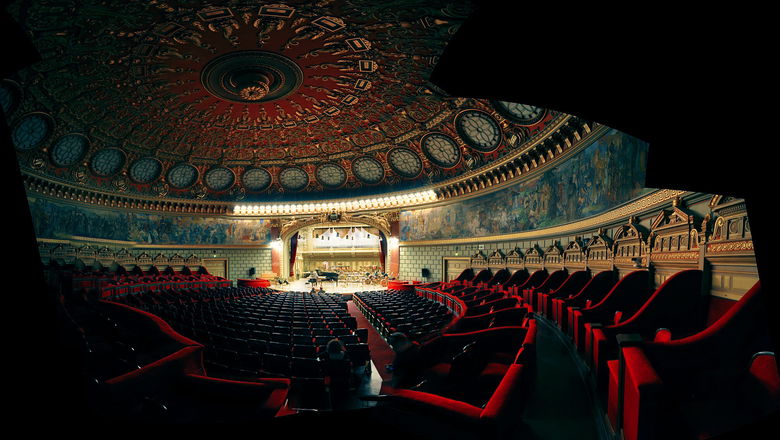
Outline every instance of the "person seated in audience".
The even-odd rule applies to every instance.
[[[386,370],[393,373],[393,377],[391,381],[391,386],[396,387],[407,387],[414,384],[414,382],[418,377],[418,356],[421,345],[414,341],[410,340],[406,334],[399,332],[391,334],[388,338],[388,342],[396,354],[392,364],[385,365]]]
[[[310,289],[312,290],[308,293],[313,294],[317,293],[317,292],[314,286]]]
[[[348,359],[348,354],[346,348],[344,344],[341,340],[334,338],[329,341],[326,345],[326,349],[322,356],[323,360],[341,360]]]
[[[323,287],[321,285],[318,291],[319,293],[323,293],[325,292]]]
[[[332,386],[344,388],[354,386],[357,382],[352,372],[352,364],[350,360],[349,355],[343,342],[338,339],[331,339],[326,346],[326,350],[318,357],[323,363],[323,370],[330,379]]]

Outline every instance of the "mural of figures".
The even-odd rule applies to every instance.
[[[28,199],[36,235],[40,238],[64,238],[72,236],[135,242],[146,244],[186,244],[195,245],[268,244],[270,240],[270,228],[268,220],[238,220],[213,218],[157,215],[140,213],[120,212],[51,202],[42,198],[29,197]]]
[[[586,148],[557,167],[545,171],[537,177],[514,186],[480,197],[441,207],[401,212],[401,241],[409,241],[462,238],[506,234],[554,226],[599,214],[651,191],[644,187],[648,144],[636,138],[615,130],[610,130]]]

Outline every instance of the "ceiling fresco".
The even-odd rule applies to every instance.
[[[13,2],[7,9],[29,34],[43,60],[0,83],[0,97],[23,173],[104,192],[159,198],[225,201],[310,200],[381,193],[425,186],[456,177],[508,155],[539,136],[544,128],[565,115],[526,105],[448,96],[427,80],[442,50],[474,7],[467,1],[371,1],[363,0],[269,3],[251,1],[166,1],[30,0]]]

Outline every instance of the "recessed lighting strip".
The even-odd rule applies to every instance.
[[[354,199],[338,201],[315,203],[263,204],[238,204],[234,206],[233,214],[246,216],[269,215],[312,214],[320,213],[357,211],[367,209],[400,208],[414,206],[425,203],[437,202],[437,194],[432,190],[366,199]]]

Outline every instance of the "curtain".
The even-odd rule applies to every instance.
[[[386,272],[385,268],[385,264],[387,249],[387,240],[385,234],[381,231],[379,231],[379,235],[380,239],[379,241],[380,247],[380,255],[379,255],[382,272]]]
[[[289,268],[290,266],[289,276],[292,277],[294,276],[294,265],[296,257],[297,252],[298,236],[298,231],[290,238],[290,253]]]

